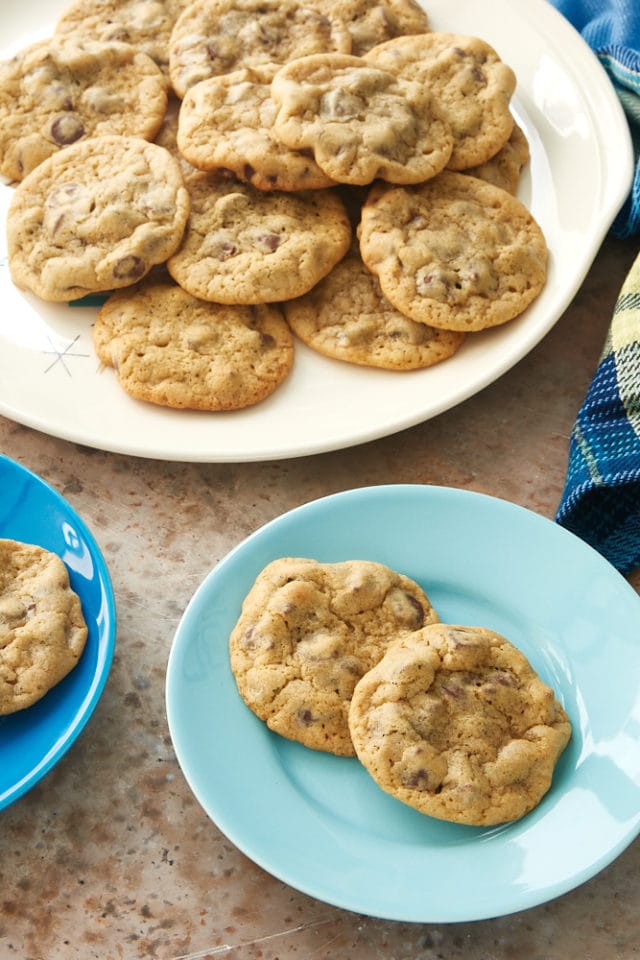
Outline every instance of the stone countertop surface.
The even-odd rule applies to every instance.
[[[607,239],[572,304],[543,342],[499,380],[459,406],[416,427],[356,448],[286,461],[232,464],[189,464],[138,459],[81,447],[0,418],[0,450],[38,474],[64,495],[92,530],[110,569],[119,614],[116,655],[104,693],[84,732],[57,766],[28,794],[0,813],[0,960],[210,960],[520,960],[628,960],[640,956],[640,847],[636,841],[602,872],[570,893],[541,906],[493,920],[446,925],[392,922],[352,914],[301,894],[253,864],[211,824],[188,788],[172,748],[165,713],[164,687],[167,658],[177,625],[191,596],[212,567],[234,546],[263,524],[304,502],[353,487],[392,483],[438,484],[492,494],[553,518],[563,488],[570,430],[601,352],[617,294],[637,250],[637,244]],[[640,570],[628,579],[640,591]]]

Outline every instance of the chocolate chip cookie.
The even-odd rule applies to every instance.
[[[349,757],[354,753],[347,722],[348,707],[356,682],[377,662],[393,639],[439,620],[426,594],[417,583],[381,564],[368,561],[319,562],[308,558],[282,558],[269,563],[258,576],[243,604],[241,615],[230,636],[231,665],[242,699],[275,732],[315,749]]]
[[[524,205],[505,190],[472,176],[446,171],[426,183],[412,187],[375,187],[363,207],[359,233],[361,254],[366,265],[378,276],[383,293],[401,312],[415,320],[439,328],[462,331],[477,331],[505,323],[522,313],[541,291],[546,280],[547,248],[541,228]]]
[[[414,0],[313,0],[313,5],[324,11],[331,11],[339,16],[346,24],[352,39],[351,53],[360,56],[374,46],[397,36],[427,32],[430,28],[427,14],[421,5]]]
[[[437,329],[407,318],[392,306],[382,294],[378,280],[364,265],[356,245],[334,268],[329,275],[304,296],[284,303],[283,307],[287,321],[296,335],[311,348],[326,356],[356,364],[390,370],[414,370],[432,366],[454,355],[465,339],[462,333]]]
[[[177,143],[181,153],[192,165],[206,171],[226,172],[263,190],[277,190],[295,191],[328,187],[333,183],[309,155],[286,147],[276,136],[273,128],[277,108],[269,93],[273,70],[243,69],[232,73],[202,81],[188,90],[180,107]]]
[[[321,12],[312,5],[307,6],[294,0],[196,0],[179,17],[172,32],[169,45],[171,82],[176,93],[181,97],[196,83],[213,76],[217,76],[243,68],[258,68],[273,65],[281,65],[295,58],[318,52],[351,52],[351,38],[346,25],[331,11]]]
[[[436,624],[400,639],[356,686],[349,709],[349,727],[357,755],[382,789],[430,817],[484,827],[518,819],[534,808],[550,788],[554,769],[571,736],[571,722],[551,688],[542,681],[523,654],[503,636],[483,628]]]
[[[185,6],[185,0],[73,0],[61,15],[56,24],[56,33],[67,37],[126,43],[149,56],[161,69],[168,82],[169,54],[169,39],[178,15]]]
[[[160,128],[167,104],[166,84],[159,68],[149,57],[126,44],[56,37],[31,45],[0,65],[0,171],[11,180],[20,180],[46,158],[76,142],[95,135],[134,135],[151,140]]]
[[[430,93],[425,85],[404,80],[362,58],[349,55],[319,55],[299,58],[281,68],[272,80],[271,93],[279,108],[273,127],[277,135],[291,149],[312,151],[316,162],[329,178],[338,182],[357,185],[370,183],[377,178],[397,183],[417,183],[432,177],[445,167],[451,154],[453,140],[448,123],[436,117]]]
[[[439,116],[447,120],[453,135],[453,149],[447,165],[449,169],[459,170],[485,162],[507,141],[514,123],[509,104],[516,85],[515,73],[487,42],[477,37],[441,32],[430,32],[424,34],[400,37],[386,42],[370,50],[365,56],[368,62],[408,80],[420,83],[430,90]]]
[[[522,170],[530,160],[530,150],[527,138],[522,128],[515,122],[508,140],[498,152],[488,160],[478,166],[465,169],[463,173],[475,176],[503,189],[513,195],[517,194]]]
[[[98,358],[114,369],[122,388],[136,399],[172,408],[217,411],[237,410],[263,401],[284,381],[293,364],[293,337],[278,306],[225,306],[196,299],[178,286],[153,282],[113,294],[100,309],[92,332]]]
[[[7,227],[9,266],[14,282],[45,300],[68,301],[92,293],[117,289],[139,281],[156,264],[164,262],[181,242],[189,211],[189,198],[178,163],[163,147],[135,137],[97,136],[72,145],[44,161],[17,185],[8,210]]]
[[[26,708],[38,701],[76,666],[85,647],[88,633],[79,597],[71,587],[67,568],[57,555],[39,546],[8,539],[0,539],[0,715],[6,715]]]
[[[289,193],[278,191],[264,192],[250,185],[203,173],[187,180],[191,200],[191,212],[182,247],[168,260],[168,271],[184,289],[201,299],[230,304],[253,304],[283,301],[304,294],[329,272],[349,248],[352,234],[351,225],[344,206],[338,195],[330,190]]]

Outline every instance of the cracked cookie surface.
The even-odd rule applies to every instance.
[[[417,583],[381,564],[367,561],[320,562],[306,558],[284,558],[273,561],[259,574],[244,601],[242,611],[229,639],[230,658],[239,693],[249,708],[275,732],[312,748],[344,756],[354,755],[347,720],[349,702],[356,682],[381,658],[391,640],[439,619],[426,594]]]
[[[331,11],[339,16],[347,26],[352,40],[351,53],[360,56],[374,46],[401,35],[427,32],[430,28],[427,14],[421,5],[413,0],[355,0],[312,0],[313,5],[324,11]]]
[[[281,65],[293,59],[315,53],[328,52],[351,52],[351,38],[346,26],[332,11],[321,12],[311,4],[306,6],[293,0],[196,0],[180,16],[172,32],[169,46],[171,83],[180,98],[195,84],[203,80],[244,68],[257,68],[273,65]]]
[[[504,637],[485,628],[436,624],[399,640],[357,685],[350,705],[349,726],[358,757],[382,789],[423,813],[440,819],[483,827],[518,819],[535,807],[550,788],[555,766],[572,733],[569,718],[550,687],[542,681],[524,655]]]
[[[114,136],[97,136],[73,145],[42,162],[17,186],[9,207],[7,222],[9,264],[13,280],[19,287],[30,290],[45,300],[68,301],[91,293],[121,288],[140,280],[155,265],[163,262],[176,249],[182,238],[189,210],[189,198],[178,162],[162,147],[136,137]]]
[[[383,295],[376,277],[364,266],[357,248],[353,249],[306,295],[283,304],[285,315],[294,333],[307,345],[326,356],[357,364],[392,370],[423,369],[447,359],[457,352],[464,339],[464,333],[441,330],[414,321],[400,313]]]
[[[12,713],[30,706],[40,699],[75,667],[85,647],[88,631],[78,595],[71,588],[67,568],[57,555],[38,546],[9,539],[0,539],[0,715]]]
[[[514,123],[509,104],[516,85],[515,73],[486,41],[476,37],[440,32],[400,37],[383,43],[365,54],[366,60],[407,80],[417,82],[429,88],[437,114],[448,122],[453,135],[453,149],[447,164],[448,169],[459,170],[485,162],[507,141]]]
[[[250,185],[203,173],[187,179],[191,200],[191,212],[182,247],[168,260],[168,271],[182,287],[197,297],[215,302],[247,304],[282,301],[305,293],[329,272],[349,248],[352,230],[344,205],[336,193],[330,190],[289,193],[278,191],[260,191]]]
[[[56,33],[60,35],[126,43],[150,56],[162,71],[166,82],[168,78],[169,58],[169,40],[175,21],[190,0],[74,0],[65,10],[56,23]]]
[[[358,57],[347,55],[318,55],[297,59],[275,73],[270,92],[279,107],[274,126],[277,136],[292,149],[311,149],[319,167],[332,179],[338,182],[359,185],[370,183],[377,178],[398,183],[416,183],[432,177],[444,168],[451,154],[453,141],[448,123],[436,117],[430,93],[426,86],[405,80]]]
[[[112,295],[101,308],[94,325],[93,336],[98,357],[116,370],[118,379],[124,390],[137,399],[173,408],[216,411],[241,409],[261,401],[271,394],[287,376],[293,363],[293,338],[280,309],[275,306],[226,306],[198,300],[179,287],[166,283],[148,283]]]
[[[295,191],[328,187],[333,183],[309,155],[286,147],[275,134],[273,127],[278,108],[269,93],[273,71],[244,69],[199,82],[185,94],[179,113],[178,146],[183,156],[194,166],[202,170],[228,172],[260,189]]]
[[[545,284],[547,272],[547,247],[541,228],[527,208],[507,191],[469,175],[446,171],[426,183],[412,187],[375,187],[363,207],[359,233],[360,249],[364,262],[378,276],[383,293],[403,313],[415,320],[440,328],[471,332],[502,324],[518,316],[538,295]]]
[[[160,128],[167,104],[166,84],[159,68],[149,57],[126,44],[54,37],[30,46],[0,65],[0,171],[10,179],[20,180],[49,156],[83,139],[101,134],[134,135],[151,140]]]

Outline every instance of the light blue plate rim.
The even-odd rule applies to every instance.
[[[0,454],[0,537],[36,544],[61,556],[67,566],[71,585],[80,598],[88,630],[87,642],[79,662],[71,673],[32,707],[0,718],[0,810],[12,804],[34,787],[62,758],[81,734],[101,697],[113,660],[116,636],[116,609],[114,593],[107,565],[93,535],[83,520],[60,493],[34,472],[4,454]]]
[[[614,860],[640,832],[640,598],[623,577],[592,548],[550,520],[511,502],[465,490],[412,483],[350,489],[297,507],[255,531],[214,567],[194,594],[177,629],[168,662],[166,690],[168,723],[178,760],[193,793],[214,823],[252,861],[296,889],[341,908],[384,919],[423,922],[459,922],[501,916],[538,905],[578,887]],[[358,557],[383,562],[420,582],[444,621],[483,625],[499,631],[519,646],[566,705],[575,733],[557,768],[551,790],[533,812],[514,824],[488,829],[447,824],[424,817],[383,793],[355,760],[317,753],[272,734],[241,702],[228,664],[227,641],[243,598],[258,572],[273,558],[287,556],[310,556],[325,562]]]

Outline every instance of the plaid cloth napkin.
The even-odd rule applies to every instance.
[[[601,358],[572,430],[566,482],[555,520],[594,547],[624,575],[640,565],[640,254],[636,259],[619,295]],[[640,234],[640,0],[554,0],[556,6],[580,32],[599,58],[612,81],[628,119],[635,150],[636,166],[632,189],[610,230],[612,237],[625,238]]]
[[[580,33],[596,54],[613,83],[629,122],[636,158],[635,176],[631,192],[611,228],[612,236],[623,238],[632,236],[640,232],[640,0],[552,0],[553,4],[572,24]]]
[[[638,256],[619,294],[602,357],[574,425],[570,441],[568,472],[556,520],[595,548],[624,574],[640,565],[640,256]]]

